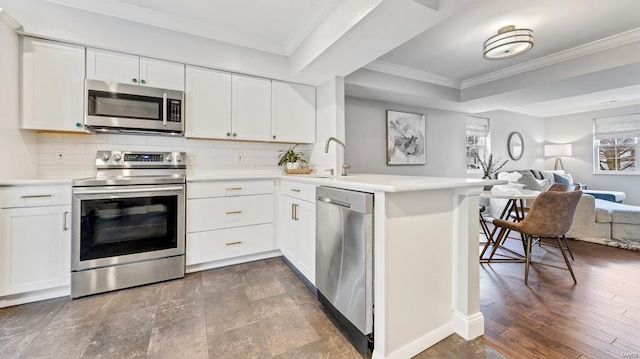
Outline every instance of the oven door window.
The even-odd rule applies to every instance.
[[[90,90],[88,93],[88,116],[94,116],[139,119],[162,121],[163,111],[162,112],[163,98],[142,96]]]
[[[178,214],[178,196],[153,196],[146,197],[85,200],[81,200],[81,214],[80,259],[82,261],[126,255],[160,250],[177,248]]]

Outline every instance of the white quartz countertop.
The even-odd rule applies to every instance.
[[[270,180],[279,179],[341,188],[367,192],[381,191],[386,192],[397,192],[431,190],[437,189],[471,187],[477,187],[489,185],[506,184],[506,181],[474,179],[466,178],[432,177],[388,175],[372,174],[355,174],[347,176],[330,176],[298,175],[268,174],[235,174],[231,175],[193,175],[187,177],[187,182],[203,182],[249,180],[255,180],[266,179]],[[72,185],[72,179],[26,179],[24,180],[0,180],[0,187],[39,186],[47,186]]]
[[[417,191],[452,188],[473,187],[478,187],[489,185],[506,184],[506,181],[474,179],[466,178],[432,177],[367,174],[355,174],[347,176],[341,176],[321,177],[310,175],[275,175],[250,175],[216,176],[212,175],[206,176],[187,176],[187,182],[201,182],[235,180],[268,179],[280,179],[314,184],[368,192],[382,191],[383,192],[394,192]]]
[[[13,180],[0,180],[0,187],[9,187],[40,186],[64,186],[66,185],[71,186],[73,181],[72,179],[17,179]]]

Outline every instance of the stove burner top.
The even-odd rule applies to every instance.
[[[186,182],[186,152],[143,152],[121,151],[98,151],[95,159],[96,177],[74,180],[74,187],[101,186],[151,185],[156,184],[182,184]]]

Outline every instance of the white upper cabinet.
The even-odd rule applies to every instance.
[[[287,83],[273,80],[272,83],[272,93],[271,140],[278,142],[301,143],[315,143],[316,113],[316,92],[315,87],[297,84]]]
[[[84,79],[85,75],[84,64],[84,47],[59,43],[24,37],[23,42],[22,67],[22,128],[26,129],[73,132],[84,132],[83,126],[84,110]]]
[[[170,62],[147,58],[141,57],[140,60],[140,82],[146,86],[184,91],[185,81],[185,65],[177,63]]]
[[[86,60],[87,74],[87,78],[106,81],[155,87],[183,91],[184,89],[184,64],[170,62],[152,59],[126,54],[96,49],[87,48],[87,56]]]
[[[232,138],[241,140],[270,141],[271,125],[271,80],[243,75],[232,74]]]
[[[231,109],[232,77],[231,73],[224,72],[191,66],[186,66],[185,106],[186,110],[185,136],[193,138],[210,138],[231,139]]]

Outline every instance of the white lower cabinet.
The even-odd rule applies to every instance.
[[[311,202],[306,195],[308,193],[315,193],[315,185],[304,184],[287,181],[281,181],[280,186],[281,190],[279,222],[280,248],[284,255],[311,283],[315,285],[315,251],[316,253],[315,228],[316,224],[315,219],[315,202]]]
[[[6,204],[15,204],[20,200],[26,203],[33,202],[36,206],[28,207],[5,207],[0,210],[0,296],[24,293],[59,287],[68,286],[70,282],[71,264],[71,208],[70,204],[60,205],[41,205],[62,202],[71,203],[71,193],[70,186],[68,191],[58,191],[45,188],[39,189],[34,188],[2,191],[0,195],[5,200],[0,202]]]
[[[273,250],[273,224],[254,225],[192,233],[187,234],[187,265],[199,264],[246,255]]]
[[[273,191],[273,181],[269,180],[253,181],[199,182],[187,184],[187,228],[186,261],[187,266],[206,264],[212,262],[249,255],[267,252],[274,250],[274,233],[273,224],[274,214]]]

